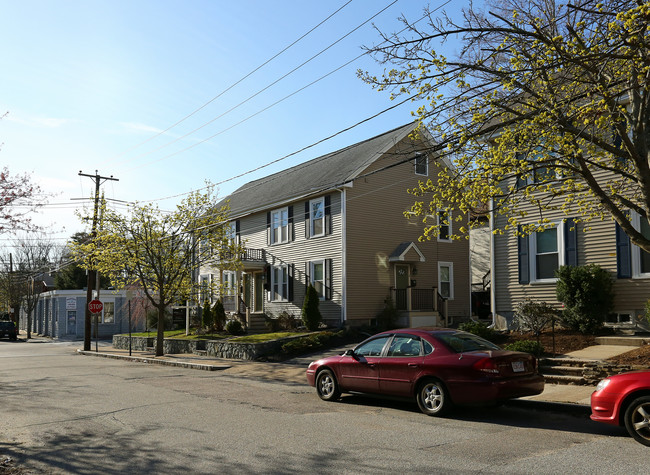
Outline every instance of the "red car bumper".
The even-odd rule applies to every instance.
[[[603,390],[601,391],[595,391],[591,396],[591,407],[592,413],[589,417],[595,421],[615,425],[619,425],[619,414],[620,394],[608,393]]]
[[[458,404],[468,404],[511,399],[521,397],[537,395],[542,393],[544,389],[544,378],[538,374],[534,374],[529,376],[505,379],[502,380],[486,378],[478,381],[458,382],[448,382],[447,384],[450,391],[451,399]]]

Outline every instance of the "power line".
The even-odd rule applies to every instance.
[[[156,134],[128,149],[116,157],[116,159],[162,135],[183,122],[197,113],[255,73],[294,46],[321,26],[350,4],[352,0],[347,2],[304,34],[267,60],[236,81],[225,89],[195,110],[162,131]]]

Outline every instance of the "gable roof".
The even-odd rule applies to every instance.
[[[417,122],[412,122],[377,136],[279,172],[248,183],[242,186],[226,198],[230,200],[230,213],[232,218],[275,207],[297,199],[342,186],[356,177],[374,161],[405,137],[417,127]]]

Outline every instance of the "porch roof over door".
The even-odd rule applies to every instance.
[[[389,262],[425,262],[425,258],[423,254],[414,242],[403,242],[397,246],[395,250],[390,254],[389,258]]]

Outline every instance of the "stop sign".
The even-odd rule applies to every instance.
[[[90,302],[88,306],[91,313],[101,313],[101,312],[103,308],[103,303],[99,300],[95,299]]]

